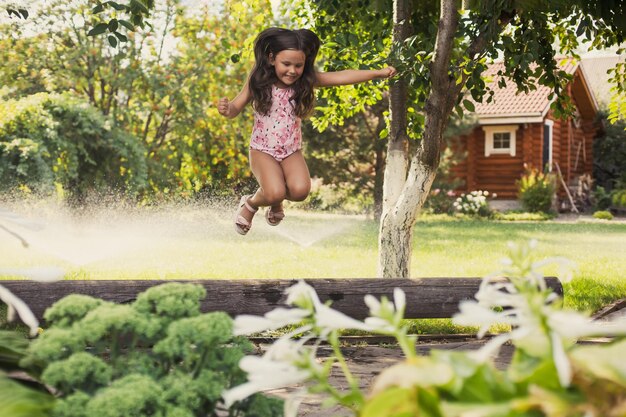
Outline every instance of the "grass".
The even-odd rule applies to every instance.
[[[28,249],[22,248],[18,241],[7,235],[0,235],[0,278],[14,278],[1,270],[39,266],[57,266],[67,270],[66,279],[203,279],[332,278],[371,277],[376,276],[377,240],[378,224],[358,217],[289,212],[284,224],[275,228],[269,227],[259,215],[249,235],[244,238],[235,234],[230,223],[230,212],[179,208],[124,217],[120,214],[97,214],[90,220],[55,217],[43,219],[46,227],[39,231],[17,230],[33,245]],[[411,272],[412,277],[479,277],[496,270],[510,240],[523,241],[533,238],[539,240],[539,257],[562,256],[574,261],[578,267],[573,281],[565,286],[565,305],[581,310],[594,311],[612,301],[626,297],[626,281],[623,276],[626,266],[626,223],[594,221],[563,224],[555,221],[499,222],[434,216],[421,218],[415,226]],[[558,275],[557,269],[547,269],[546,275]]]

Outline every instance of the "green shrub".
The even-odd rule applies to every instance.
[[[80,197],[96,191],[111,190],[122,192],[136,193],[147,187],[147,169],[144,147],[138,139],[114,126],[113,122],[87,103],[62,95],[39,93],[22,99],[0,102],[0,192],[20,189],[48,194],[58,190],[67,191],[71,196]]]
[[[120,305],[82,295],[71,295],[59,301],[46,311],[45,317],[50,325],[37,340],[30,345],[21,365],[30,369],[42,369],[41,380],[57,392],[57,399],[52,413],[53,417],[72,417],[215,416],[223,406],[221,395],[225,389],[245,381],[245,375],[238,365],[239,361],[253,347],[245,337],[233,336],[233,320],[224,312],[200,313],[199,302],[206,294],[203,287],[191,284],[169,283],[146,290],[131,305]],[[235,403],[230,410],[231,416],[274,416],[282,414],[282,405],[280,400],[259,395],[253,398]]]
[[[593,213],[593,217],[597,219],[610,220],[614,219],[613,218],[613,216],[611,212],[607,211],[597,211]]]
[[[607,192],[605,188],[601,186],[597,186],[593,192],[593,205],[596,210],[606,210],[610,207],[612,203],[611,198],[611,194]]]
[[[544,221],[552,219],[556,216],[552,213],[538,212],[528,213],[530,212],[510,211],[508,212],[497,212],[493,214],[494,220],[511,221]]]
[[[424,204],[423,209],[426,212],[437,214],[451,214],[455,211],[454,202],[456,201],[454,192],[452,188],[448,187],[444,185],[440,188],[435,188],[430,191],[427,199]]]
[[[604,187],[607,190],[612,190],[619,186],[619,183],[626,183],[626,121],[617,121],[613,123],[606,122],[606,118],[602,116],[605,122],[603,125],[604,135],[593,140],[593,175],[596,185]]]
[[[544,173],[536,169],[527,167],[524,175],[517,181],[518,191],[518,198],[525,210],[531,212],[543,212],[547,213],[552,211],[552,203],[556,189],[556,184],[554,175]]]
[[[359,214],[371,212],[373,209],[373,198],[365,193],[359,193],[354,190],[354,184],[350,185],[344,184],[340,186],[333,184],[324,184],[321,179],[313,179],[312,186],[308,199],[304,202],[300,203],[292,203],[297,207],[305,209],[309,209],[350,214]]]
[[[619,208],[626,208],[626,189],[621,189],[617,190],[614,190],[611,194],[612,207],[613,206]]]

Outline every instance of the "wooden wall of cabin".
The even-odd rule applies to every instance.
[[[596,134],[597,129],[593,121],[582,121],[578,127],[571,118],[563,120],[559,119],[554,120],[553,137],[553,161],[558,163],[565,181],[569,184],[578,180],[579,176],[586,174],[592,175],[593,167],[593,140]]]
[[[459,152],[466,152],[466,158],[451,168],[451,175],[465,183],[456,191],[461,192],[468,192],[476,190],[484,190],[497,194],[497,199],[515,199],[517,195],[516,181],[520,178],[524,171],[524,156],[529,156],[535,160],[541,162],[541,137],[537,140],[533,139],[533,143],[525,144],[527,138],[531,135],[536,135],[541,132],[541,126],[537,125],[529,129],[521,125],[516,134],[516,156],[511,156],[507,154],[493,154],[485,157],[485,134],[482,127],[478,126],[470,134],[461,136],[459,143]]]

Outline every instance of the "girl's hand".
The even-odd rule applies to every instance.
[[[226,117],[230,117],[230,104],[229,99],[224,97],[219,100],[217,108],[218,108],[218,112],[222,115]]]
[[[397,70],[393,67],[391,66],[389,66],[385,68],[380,70],[381,75],[380,78],[390,78],[396,75],[397,74]]]

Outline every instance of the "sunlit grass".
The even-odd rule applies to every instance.
[[[39,218],[45,227],[38,231],[14,229],[33,245],[25,249],[12,236],[0,234],[0,278],[13,279],[1,270],[39,266],[58,266],[66,271],[66,279],[237,279],[364,278],[376,276],[378,225],[373,221],[358,217],[289,211],[283,224],[274,228],[266,225],[261,215],[257,217],[248,236],[238,236],[233,229],[230,210],[182,208],[133,213],[126,218],[120,213],[98,212],[93,219],[69,219],[63,216]],[[553,221],[529,222],[499,222],[438,217],[424,217],[415,226],[411,273],[413,277],[481,277],[499,268],[499,260],[505,255],[507,241],[539,240],[538,257],[563,256],[578,264],[573,282],[566,284],[566,305],[579,309],[593,311],[610,302],[626,296],[626,280],[622,277],[626,267],[626,224],[617,222],[561,223]],[[557,269],[548,269],[545,274],[556,275]]]

